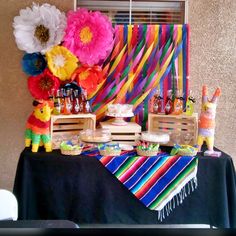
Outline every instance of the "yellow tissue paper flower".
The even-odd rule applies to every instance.
[[[62,81],[69,80],[72,74],[77,67],[79,65],[77,64],[78,60],[77,57],[73,54],[66,48],[62,46],[54,46],[52,49],[46,52],[46,56],[48,64],[50,71]]]

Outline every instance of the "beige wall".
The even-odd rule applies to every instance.
[[[195,94],[198,99],[197,110],[199,113],[200,104],[201,88],[204,83],[209,86],[210,96],[214,91],[217,85],[222,88],[222,95],[219,99],[217,110],[216,123],[216,127],[215,146],[223,150],[229,154],[234,158],[234,162],[236,165],[236,79],[236,24],[236,1],[228,0],[189,0],[189,22],[191,29],[191,64],[190,72],[191,86]]]
[[[235,138],[236,128],[234,123],[236,115],[236,108],[235,104],[236,97],[235,93],[236,89],[235,76],[235,51],[236,47],[235,43],[236,1],[228,0],[190,0],[189,7],[189,21],[191,28],[191,87],[194,91],[198,99],[197,110],[199,110],[200,104],[200,93],[202,84],[206,83],[210,88],[211,93],[218,84],[222,88],[223,94],[219,101],[216,132],[216,146],[231,154],[232,158],[236,152],[236,145]],[[12,32],[12,23],[14,16],[18,15],[20,9],[30,6],[32,1],[4,0],[0,0],[0,103],[1,117],[0,128],[0,188],[4,188],[12,190],[18,158],[24,146],[24,135],[25,123],[28,116],[32,109],[32,98],[28,92],[26,75],[22,72],[20,63],[23,53],[16,46]],[[73,8],[73,0],[58,0],[36,1],[33,2],[47,2],[56,5],[60,10],[66,11]]]
[[[0,54],[1,52],[0,61],[0,109],[1,111],[0,116],[1,120],[0,125],[0,188],[4,188],[12,190],[17,163],[20,154],[24,147],[24,134],[25,124],[28,116],[32,110],[32,98],[27,88],[27,76],[21,71],[21,59],[24,53],[18,49],[15,43],[13,32],[12,24],[14,16],[19,15],[19,10],[28,6],[31,6],[32,2],[39,3],[48,3],[57,6],[62,11],[66,12],[71,9],[73,9],[73,0],[33,0],[35,1],[27,0],[0,0]]]

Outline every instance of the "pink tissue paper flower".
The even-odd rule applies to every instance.
[[[108,17],[104,15],[98,11],[93,12],[88,10],[84,8],[79,8],[75,11],[69,11],[67,15],[67,25],[65,33],[63,45],[76,55],[81,63],[87,65],[92,66],[106,59],[113,47],[113,37],[114,29],[112,28],[112,24]]]

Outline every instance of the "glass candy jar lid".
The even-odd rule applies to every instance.
[[[89,129],[84,130],[80,131],[79,135],[81,140],[85,142],[94,143],[101,143],[110,142],[111,140],[111,133],[109,129],[99,129],[95,130]]]
[[[141,140],[150,142],[161,143],[168,143],[170,139],[170,137],[168,133],[164,132],[151,132],[145,131],[147,132],[142,132],[141,135]]]

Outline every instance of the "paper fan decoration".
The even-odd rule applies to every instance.
[[[66,17],[64,13],[60,12],[56,7],[46,3],[40,6],[34,3],[31,8],[28,7],[25,9],[20,10],[20,15],[15,17],[14,18],[13,26],[16,43],[19,49],[25,51],[29,53],[39,52],[44,53],[52,46],[60,44],[64,36],[64,32],[66,25]]]
[[[44,56],[39,53],[37,53],[27,54],[27,53],[23,56],[22,61],[22,68],[25,73],[29,75],[37,75],[43,72],[47,65],[47,63],[45,59],[44,60]]]
[[[74,72],[72,76],[72,80],[76,80],[78,85],[87,91],[88,95],[89,94],[93,92],[97,89],[98,84],[102,81],[103,77],[103,73],[101,69],[101,67],[97,66],[89,67],[85,66],[81,66]]]
[[[68,49],[62,46],[54,46],[53,48],[46,53],[47,63],[48,61],[48,66],[51,72],[56,76],[62,81],[64,81],[69,80],[72,74],[77,67],[78,66],[77,64],[78,60],[76,56],[71,53]]]
[[[112,49],[113,45],[113,31],[112,24],[108,17],[97,11],[95,12],[90,12],[86,9],[82,8],[78,8],[77,11],[69,11],[67,15],[67,26],[63,44],[66,47],[77,56],[82,64],[86,64],[90,66],[97,64],[102,60],[106,59],[106,58]]]
[[[28,79],[28,88],[32,96],[36,99],[42,99],[46,100],[48,99],[50,94],[54,94],[53,93],[54,90],[56,92],[59,88],[60,84],[59,79],[52,74],[48,69],[45,69],[44,72],[36,76],[30,76]]]

